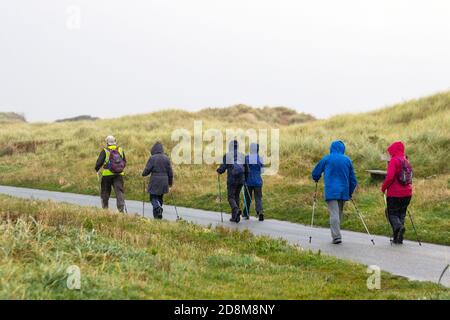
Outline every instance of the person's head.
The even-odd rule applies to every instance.
[[[250,154],[258,154],[259,152],[259,144],[255,143],[251,143],[250,146]]]
[[[229,142],[229,152],[233,152],[237,151],[239,146],[239,142],[237,140],[233,140]]]
[[[151,151],[151,153],[152,155],[162,153],[164,152],[163,144],[159,141],[158,141],[152,146]]]
[[[387,153],[388,152],[391,158],[396,156],[400,156],[404,155],[405,149],[404,144],[400,141],[395,141],[397,142],[393,142],[387,149]]]
[[[105,141],[107,145],[108,146],[112,146],[116,145],[117,141],[116,143],[116,138],[114,136],[110,135],[106,137]]]
[[[330,153],[335,153],[344,154],[345,152],[345,144],[340,140],[336,140],[331,143],[330,149]]]

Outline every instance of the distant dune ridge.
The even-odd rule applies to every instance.
[[[84,121],[92,121],[99,120],[99,118],[97,117],[93,117],[89,115],[79,115],[81,116],[70,117],[72,118],[59,119],[54,122],[67,122]]]
[[[22,114],[17,113],[13,112],[0,112],[0,123],[5,123],[22,122],[26,122],[25,116]]]
[[[149,155],[149,149],[156,140],[162,141],[168,154],[178,142],[171,139],[173,130],[182,128],[192,132],[195,120],[202,120],[203,130],[235,128],[247,129],[280,128],[280,168],[277,175],[264,177],[264,206],[268,217],[309,224],[311,216],[311,202],[314,185],[310,176],[312,168],[329,150],[330,143],[338,138],[346,143],[346,152],[352,159],[360,185],[354,196],[365,216],[370,231],[375,234],[389,234],[389,228],[383,213],[384,203],[378,184],[370,180],[368,169],[386,169],[386,162],[380,159],[390,142],[403,140],[414,170],[414,194],[411,206],[420,232],[424,241],[450,244],[450,167],[448,163],[448,151],[450,147],[450,90],[367,113],[338,115],[325,120],[316,120],[312,116],[283,107],[254,108],[244,105],[237,105],[226,108],[208,108],[196,112],[174,109],[110,119],[103,119],[92,121],[73,121],[61,123],[10,123],[0,126],[0,165],[2,169],[0,184],[16,185],[91,194],[98,194],[98,183],[93,167],[107,135],[114,134],[128,156],[126,183],[127,197],[142,200],[142,179],[140,175]],[[218,211],[217,178],[214,165],[174,165],[175,178],[173,194],[177,205]],[[365,232],[351,206],[346,206],[346,213],[342,228]],[[324,202],[319,202],[315,224],[328,227],[328,214]],[[414,239],[412,229],[407,225],[406,238]],[[322,194],[322,181],[319,189]]]

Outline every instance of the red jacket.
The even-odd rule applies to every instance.
[[[397,176],[401,169],[401,160],[406,160],[404,153],[404,146],[402,142],[398,141],[391,144],[387,149],[387,150],[391,157],[391,159],[388,164],[387,174],[381,189],[383,193],[387,190],[387,197],[407,197],[412,196],[412,185],[403,185],[398,181]]]

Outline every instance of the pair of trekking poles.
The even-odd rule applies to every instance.
[[[221,184],[220,175],[218,174],[217,176],[218,180],[218,184],[219,202],[219,207],[221,216],[221,220],[222,224],[224,222],[223,218],[222,201]],[[246,213],[249,214],[249,209],[251,209],[247,206],[247,202],[245,194],[245,190],[246,190],[248,195],[250,195],[250,193],[246,184],[244,184],[244,188],[246,188],[243,190],[244,194],[243,197],[244,205],[246,209]]]
[[[420,247],[422,245],[414,223],[412,215],[409,209],[407,209],[407,214],[410,220],[412,226],[415,233],[416,239]],[[389,216],[387,206],[387,199],[386,194],[384,194],[385,210],[385,214],[388,224],[389,225],[390,225]],[[390,240],[392,246],[393,241],[392,237],[390,237]]]
[[[145,179],[143,181],[143,191],[142,210],[142,217],[145,217],[145,205],[147,194],[147,183]],[[171,194],[171,197],[177,218],[176,219],[177,221],[182,220],[178,212],[177,205],[176,207],[174,197],[172,192],[168,192]]]
[[[353,199],[351,199],[351,201],[358,215],[361,220],[364,227],[367,233],[371,239],[372,244],[375,245],[374,239],[373,238],[369,231],[361,213],[360,212]],[[315,190],[313,200],[313,207],[311,221],[311,228],[313,228],[314,224],[314,220],[316,204],[317,200],[318,184],[318,182],[315,182]],[[313,242],[312,241],[312,235],[310,235],[309,238],[309,243]]]
[[[100,175],[97,171],[96,177],[97,176],[98,183],[99,187],[99,192],[100,196],[102,194],[101,187],[101,180]],[[129,214],[128,213],[128,211],[125,199],[124,200],[124,209],[125,213]]]
[[[143,191],[142,210],[142,217],[145,217],[145,210],[146,190],[146,186],[147,184],[145,178],[143,181]],[[173,204],[176,214],[176,221],[181,220],[181,218],[178,212],[177,206],[175,204],[173,193],[171,193],[171,197],[174,204],[174,206]],[[101,195],[101,179],[98,173],[97,174],[97,178],[99,185],[99,191]],[[128,211],[125,199],[124,201],[124,207],[125,213],[127,213],[128,215]]]
[[[364,220],[363,216],[356,205],[355,201],[352,198],[351,201],[367,233],[371,239],[372,244],[375,245],[374,239],[370,233]],[[313,198],[313,205],[311,221],[311,228],[313,228],[314,224],[314,218],[317,199],[318,186],[318,182],[316,182],[315,185],[315,190]],[[419,237],[413,220],[412,215],[408,208],[407,212],[414,230],[416,237],[417,241],[421,247],[421,242]],[[389,222],[387,208],[387,204],[386,195],[384,195],[386,209],[385,207],[385,214],[387,219],[389,224]],[[310,235],[309,239],[309,243],[313,242],[312,241],[312,236]],[[392,237],[390,241],[392,245]]]

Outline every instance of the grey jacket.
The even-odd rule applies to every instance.
[[[169,192],[169,186],[172,186],[173,180],[173,173],[171,165],[170,160],[164,153],[163,146],[159,141],[151,148],[151,155],[141,176],[148,176],[150,173],[151,175],[150,181],[148,187],[148,193],[155,195],[161,195]]]

